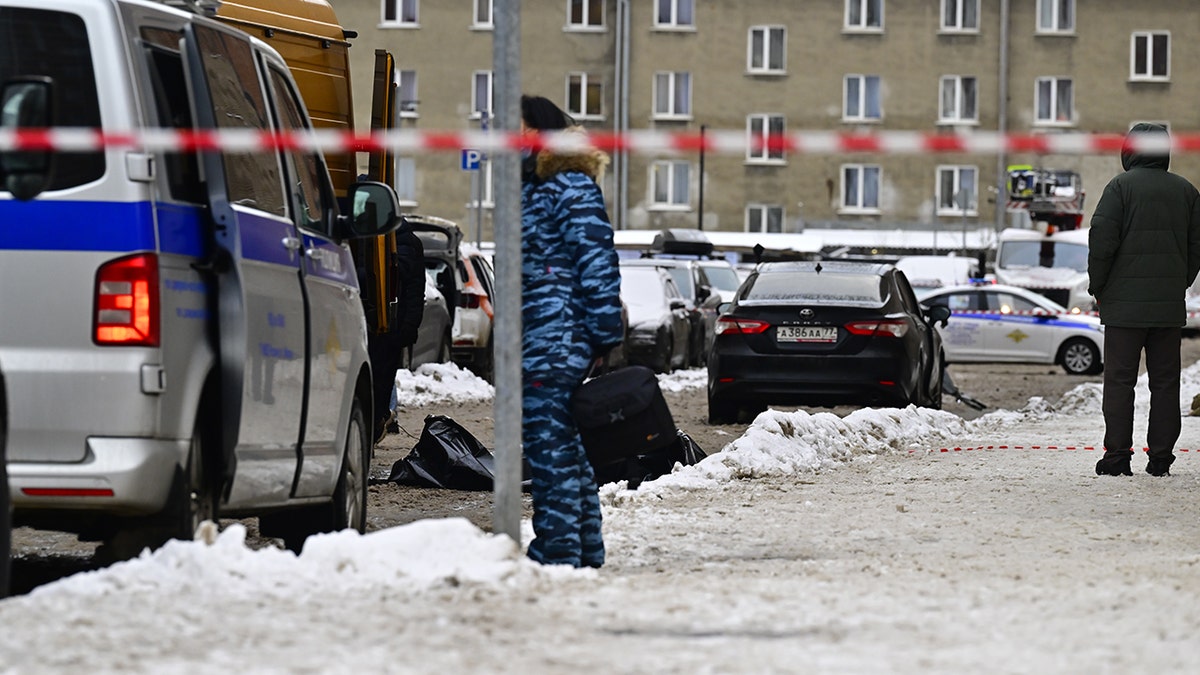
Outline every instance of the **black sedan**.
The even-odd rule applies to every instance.
[[[819,406],[866,405],[941,407],[942,345],[934,324],[949,318],[946,307],[921,308],[904,274],[888,264],[853,262],[808,262],[763,263],[745,280],[732,303],[718,320],[714,345],[708,361],[708,398],[710,423],[734,423],[742,411],[757,413],[770,404]]]

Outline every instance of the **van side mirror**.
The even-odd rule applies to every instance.
[[[350,215],[340,215],[337,238],[342,239],[373,237],[387,234],[398,227],[400,223],[398,198],[394,190],[386,184],[374,181],[354,183],[351,187],[349,197],[352,211]]]
[[[51,78],[38,76],[16,77],[6,82],[0,90],[0,129],[13,132],[23,128],[42,129],[51,127],[54,114],[53,105],[53,82]],[[4,188],[13,194],[16,199],[25,201],[33,199],[48,187],[52,175],[53,153],[48,149],[34,150],[10,150],[0,151],[0,179]]]

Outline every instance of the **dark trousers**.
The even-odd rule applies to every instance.
[[[1105,332],[1103,395],[1102,407],[1105,423],[1104,446],[1107,454],[1124,454],[1131,451],[1133,443],[1135,385],[1139,370],[1141,355],[1145,353],[1150,395],[1150,408],[1147,436],[1148,453],[1151,458],[1173,456],[1173,448],[1181,432],[1180,383],[1181,359],[1181,328],[1136,328],[1107,326]]]
[[[375,431],[373,438],[378,438],[384,421],[388,417],[390,400],[405,343],[398,331],[368,336],[368,355],[371,363],[373,380],[373,408],[371,422]]]

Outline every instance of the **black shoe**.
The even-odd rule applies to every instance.
[[[1145,471],[1152,476],[1160,477],[1169,475],[1169,468],[1176,458],[1172,455],[1160,458],[1150,458]]]
[[[1131,458],[1131,453],[1123,453],[1121,454],[1106,455],[1097,462],[1095,469],[1097,475],[1103,475],[1118,476],[1122,475],[1129,476],[1133,476],[1130,464]]]

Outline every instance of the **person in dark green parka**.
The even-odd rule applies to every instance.
[[[1169,136],[1165,126],[1140,122],[1130,130],[1120,154],[1124,171],[1107,183],[1091,220],[1088,263],[1089,291],[1096,299],[1101,321],[1105,327],[1103,401],[1105,455],[1096,464],[1097,475],[1131,475],[1134,416],[1134,388],[1144,350],[1149,381],[1150,403],[1147,438],[1149,460],[1145,471],[1156,476],[1168,475],[1181,429],[1180,392],[1180,342],[1186,317],[1185,292],[1200,271],[1200,193],[1187,179],[1169,172]]]

